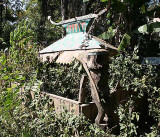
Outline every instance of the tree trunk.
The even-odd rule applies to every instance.
[[[82,77],[80,83],[79,96],[79,102],[84,103],[85,103],[86,94],[88,90],[87,89],[86,87],[87,83],[88,80],[86,75],[82,75]]]
[[[42,10],[41,13],[41,17],[42,25],[46,25],[45,24],[47,17],[47,10],[48,0],[42,0],[42,4],[41,9]]]
[[[84,2],[82,6],[82,15],[86,15],[86,11],[87,7],[86,3]]]
[[[4,22],[6,22],[7,14],[7,0],[5,0],[5,15]]]
[[[39,24],[38,28],[39,26],[38,31],[39,31],[38,34],[38,40],[42,45],[46,44],[44,34],[45,28],[45,24],[47,17],[47,10],[48,0],[42,0],[40,1],[41,7],[41,16]]]
[[[61,10],[62,20],[64,20],[68,19],[68,3],[69,5],[68,0],[61,0]],[[66,33],[64,27],[63,30],[62,36],[63,38]]]
[[[68,19],[68,0],[61,0],[61,8],[62,20],[64,20]]]
[[[3,19],[2,15],[3,5],[0,5],[0,18],[2,24]]]

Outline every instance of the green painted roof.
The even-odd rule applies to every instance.
[[[86,49],[100,49],[102,44],[103,46],[104,44],[105,43],[95,37],[92,36],[87,34],[86,31],[87,26],[91,18],[95,17],[95,15],[88,15],[86,16],[79,17],[72,19],[68,19],[70,20],[63,21],[57,24],[60,25],[61,24],[66,30],[67,34],[65,37],[55,42],[49,46],[39,52],[41,54],[57,52],[64,51],[69,51]],[[54,23],[56,24],[58,23]]]
[[[70,23],[63,25],[62,25],[66,30],[67,34],[76,33],[82,32],[86,32],[86,29],[88,24],[90,20],[91,19],[88,19],[84,21],[79,21]]]
[[[84,45],[86,46],[85,49],[94,49],[101,48],[100,44],[101,45],[102,45],[99,41],[92,37],[91,38],[86,40],[86,33],[84,32],[80,32],[78,33],[74,33],[68,34],[63,38],[59,40],[47,47],[40,51],[40,54],[55,52],[63,51],[80,50],[85,48],[80,48]]]

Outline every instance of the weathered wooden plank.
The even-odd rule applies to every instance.
[[[96,107],[95,103],[91,102],[88,104],[83,104],[80,106],[81,110],[81,114],[84,114],[86,117],[87,118],[91,120],[93,122],[95,122],[95,119],[98,113],[97,107]]]
[[[82,77],[80,83],[79,97],[79,102],[84,103],[85,103],[85,99],[87,91],[86,86],[87,80],[88,80],[86,75],[82,75]]]
[[[56,95],[44,92],[41,93],[44,94],[51,96],[50,97],[61,99],[65,101],[71,102],[75,104],[81,104],[81,102],[70,99]]]
[[[41,97],[48,96],[49,96],[49,100],[50,98],[51,100],[50,104],[55,108],[55,112],[59,115],[62,112],[67,112],[65,111],[71,112],[76,115],[79,116],[82,114],[83,114],[89,119],[94,122],[95,119],[97,115],[97,108],[95,104],[96,103],[91,102],[87,104],[82,104],[81,102],[73,100],[66,98],[56,95],[44,92],[41,92]],[[34,98],[34,92],[31,92],[32,98]]]

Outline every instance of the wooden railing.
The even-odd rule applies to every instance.
[[[68,111],[66,112],[71,112],[76,115],[79,116],[83,114],[85,116],[93,122],[94,122],[98,112],[97,113],[97,108],[95,104],[96,103],[90,102],[86,104],[81,103],[81,102],[70,99],[56,95],[44,92],[41,92],[41,96],[43,97],[45,96],[49,96],[49,99],[53,100],[51,101],[51,105],[55,108],[56,113],[59,114],[61,112]],[[33,91],[31,92],[32,98],[34,98],[34,93]]]

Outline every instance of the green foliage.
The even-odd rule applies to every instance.
[[[140,33],[146,34],[153,33],[153,32],[160,33],[160,23],[158,22],[154,22],[156,23],[149,23],[139,27],[138,30]]]
[[[101,2],[107,2],[109,0],[101,0]]]
[[[142,65],[139,56],[137,56],[138,52],[138,48],[135,48],[132,54],[130,52],[130,54],[126,52],[122,53],[115,59],[113,58],[111,63],[109,73],[110,71],[110,86],[111,90],[115,89],[116,85],[119,84],[119,86],[123,88],[123,90],[128,91],[132,91],[132,94],[127,102],[124,102],[124,106],[120,106],[118,110],[119,117],[120,121],[120,125],[121,133],[124,136],[129,136],[136,135],[139,130],[140,126],[135,125],[135,120],[135,119],[139,120],[137,118],[138,115],[142,115],[141,113],[137,114],[138,113],[134,110],[136,106],[135,103],[138,98],[142,98],[147,96],[149,110],[149,114],[148,115],[154,119],[153,125],[151,129],[151,133],[159,133],[158,125],[160,116],[160,109],[158,104],[160,95],[159,81],[158,77],[159,75],[157,71],[156,67],[149,65]],[[142,133],[145,134],[145,131]],[[138,121],[136,123],[140,123]]]
[[[128,137],[137,136],[137,132],[136,130],[137,128],[133,121],[137,120],[136,121],[136,122],[139,121],[139,117],[138,113],[133,111],[134,106],[133,104],[133,100],[129,99],[127,103],[126,102],[125,106],[120,105],[118,109],[118,113],[120,122],[120,136]]]
[[[110,85],[111,89],[115,87],[116,85],[116,83],[118,83],[127,90],[132,90],[136,92],[143,92],[144,88],[146,91],[147,90],[149,89],[145,89],[145,88],[149,87],[150,88],[151,83],[147,83],[152,81],[149,81],[149,79],[150,79],[157,76],[156,72],[155,74],[155,69],[151,65],[143,66],[141,65],[143,64],[139,64],[139,56],[137,56],[138,50],[136,47],[133,53],[129,55],[129,54],[125,52],[125,55],[121,54],[115,59],[111,60],[113,61],[111,65],[110,66],[110,70],[111,78]]]
[[[105,32],[100,35],[99,34],[99,38],[106,40],[106,39],[110,39],[114,37],[116,32],[116,29],[113,29],[112,25],[111,27],[109,27],[107,32]]]
[[[83,2],[88,2],[90,0],[83,0]]]
[[[6,44],[3,39],[4,38],[0,38],[0,49],[5,49],[6,45]]]
[[[129,45],[131,37],[127,34],[125,33],[123,36],[122,40],[118,48],[118,51],[123,51],[127,46],[128,45]]]
[[[5,49],[7,45],[8,48],[10,44],[10,35],[11,31],[13,31],[15,27],[16,26],[12,24],[12,23],[8,21],[4,23],[2,23],[2,28],[1,32],[0,37],[4,38],[3,39],[6,43],[6,44],[1,46],[0,49]]]
[[[64,65],[65,64],[60,64],[53,62],[52,64],[48,64],[47,61],[42,68],[40,68],[39,76],[41,76],[38,78],[42,79],[43,83],[41,89],[42,91],[52,93],[61,96],[76,100],[78,99],[79,88],[79,84],[81,79],[82,74],[85,74],[85,72],[83,69],[82,65],[79,61],[75,60],[70,64]],[[88,96],[87,100],[85,101],[91,101],[91,97]],[[90,86],[88,84],[88,90],[90,89]]]
[[[72,88],[77,88],[78,81],[81,74],[83,72],[82,67],[78,62],[73,65],[67,68],[67,66],[62,69],[62,66],[54,64],[55,66],[55,70],[47,66],[50,64],[42,64],[38,62],[37,55],[36,44],[33,30],[32,30],[29,22],[25,21],[20,23],[16,30],[11,35],[11,41],[12,47],[6,52],[0,52],[0,136],[34,136],[32,137],[43,136],[105,136],[109,133],[106,133],[95,125],[90,123],[84,116],[76,116],[71,113],[62,112],[58,116],[55,112],[54,108],[50,104],[50,100],[48,96],[42,97],[41,94],[40,89],[43,82],[37,79],[41,79],[47,81],[46,77],[40,72],[51,74],[52,78],[51,80],[58,80],[58,86],[56,85],[57,83],[52,83],[54,87],[60,90],[56,93],[68,95],[66,93]],[[31,97],[30,91],[34,91],[34,98]],[[75,69],[78,73],[74,73]],[[67,88],[67,92],[63,89]],[[63,77],[66,75],[66,78]],[[65,93],[61,93],[61,91]],[[67,83],[63,82],[66,81]],[[68,75],[71,74],[71,76]]]
[[[38,57],[37,56],[38,50],[36,46],[37,42],[36,41],[36,37],[31,25],[33,25],[29,22],[27,21],[23,21],[21,22],[20,22],[16,29],[10,35],[10,43],[12,46],[9,51],[10,53],[9,57],[10,59],[10,63],[12,63],[12,68],[15,72],[17,70],[24,74],[27,78],[31,72],[32,74],[32,71],[36,69],[36,68],[39,63]]]
[[[40,91],[40,86],[42,82],[37,80],[37,71],[33,76],[32,74],[32,79],[28,82],[25,84],[25,88],[23,92],[14,92],[17,94],[9,99],[8,98],[8,94],[7,96],[3,94],[3,98],[7,98],[8,102],[4,102],[3,103],[1,102],[5,100],[0,100],[0,106],[4,109],[0,109],[0,118],[1,116],[0,123],[0,136],[31,136],[35,137],[48,136],[106,136],[106,133],[100,129],[95,125],[89,123],[84,116],[76,116],[71,113],[61,112],[58,116],[55,112],[54,108],[50,105],[50,101],[48,96],[46,96],[42,97]],[[31,96],[30,91],[34,91],[34,99],[31,98]],[[19,80],[20,85],[22,84]],[[18,89],[21,87],[17,87]]]

